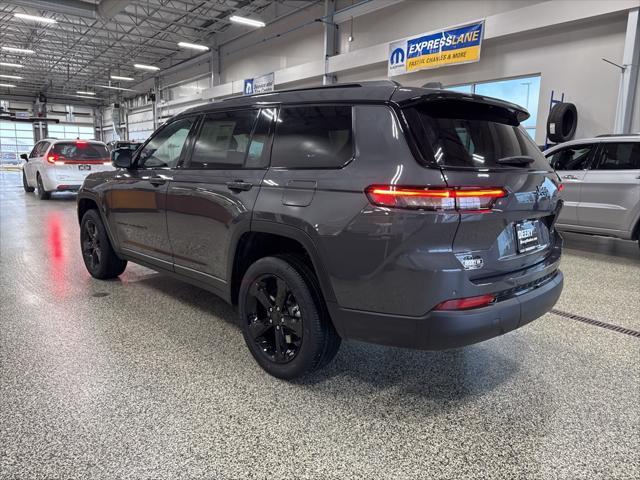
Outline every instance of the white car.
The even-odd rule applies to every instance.
[[[49,199],[52,192],[69,191],[77,191],[89,173],[114,170],[110,160],[110,155],[106,146],[103,142],[86,140],[72,140],[44,139],[37,143],[29,155],[24,154],[20,155],[24,162],[22,171],[23,175],[23,185],[25,192],[33,192],[36,188],[39,199]]]

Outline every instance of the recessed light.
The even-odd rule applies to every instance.
[[[11,47],[3,46],[1,48],[2,50],[14,53],[32,54],[36,54],[34,50]]]
[[[235,23],[237,23],[255,27],[264,27],[266,26],[265,22],[244,17],[234,15],[234,16],[229,17],[229,20]]]
[[[139,69],[152,71],[156,71],[160,70],[160,68],[155,66],[150,65],[138,64],[134,64],[134,67]]]
[[[122,76],[112,75],[111,74],[110,78],[115,80],[132,81],[134,80],[134,78]]]
[[[187,42],[180,42],[179,41],[178,46],[185,48],[195,49],[196,50],[205,51],[209,50],[209,47],[205,46],[206,45],[195,44]]]
[[[24,77],[19,76],[11,75],[0,74],[0,78],[4,78],[18,80],[20,80]]]
[[[52,24],[57,22],[55,19],[38,16],[31,15],[19,13],[15,13],[13,17],[19,18],[24,20],[28,20],[32,21]]]

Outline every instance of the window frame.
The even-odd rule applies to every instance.
[[[277,121],[273,129],[270,150],[270,155],[269,168],[280,171],[316,170],[340,170],[351,164],[355,159],[357,154],[356,139],[356,103],[352,102],[316,102],[308,103],[301,102],[295,103],[280,104],[278,107],[277,118],[279,118],[282,109],[287,108],[301,108],[324,107],[349,107],[351,111],[351,155],[348,160],[343,165],[334,167],[299,167],[277,166],[271,166],[273,155],[273,149],[277,135]]]
[[[622,169],[602,169],[598,168],[604,163],[606,152],[606,144],[633,144],[638,143],[640,146],[640,142],[626,141],[610,141],[608,142],[599,142],[598,147],[597,157],[594,159],[592,159],[589,170],[603,172],[630,171],[634,171],[640,168]]]
[[[135,152],[132,162],[133,169],[138,170],[178,170],[184,162],[187,154],[189,153],[193,135],[194,129],[199,123],[201,119],[201,114],[197,114],[187,115],[172,119],[157,129]],[[145,167],[139,165],[140,156],[145,147],[159,135],[163,131],[175,122],[176,122],[192,118],[196,119],[191,126],[184,144],[178,161],[174,167]]]
[[[599,157],[601,152],[601,143],[597,142],[586,142],[577,144],[565,146],[557,150],[551,154],[551,158],[567,149],[576,149],[583,146],[587,146],[592,145],[593,147],[589,153],[589,157],[586,164],[586,168],[578,169],[568,169],[558,170],[551,162],[550,158],[549,162],[554,171],[585,171],[592,170],[594,163],[599,161]]]
[[[274,128],[274,121],[269,122],[267,133],[267,141],[263,149],[261,162],[262,166],[247,168],[247,161],[250,147],[255,135],[256,129],[259,123],[262,111],[269,108],[279,110],[278,106],[251,105],[235,108],[213,110],[200,113],[196,128],[192,133],[188,147],[188,154],[179,168],[182,170],[197,171],[215,171],[246,170],[266,170],[270,167],[271,148],[273,144]],[[237,168],[226,167],[216,168],[192,168],[191,163],[197,140],[201,132],[207,117],[212,115],[245,112],[256,111],[257,115],[251,130],[247,150],[245,153],[242,165],[236,166]]]

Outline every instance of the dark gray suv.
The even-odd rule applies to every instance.
[[[262,368],[276,377],[291,379],[327,364],[335,355],[343,338],[421,349],[447,349],[482,341],[525,325],[550,310],[562,292],[563,276],[559,269],[562,240],[553,227],[561,207],[559,180],[520,124],[529,114],[520,107],[490,98],[425,88],[405,88],[387,81],[286,91],[231,99],[188,110],[167,121],[137,152],[125,148],[111,153],[117,171],[89,175],[78,196],[82,254],[89,273],[100,280],[115,277],[132,261],[172,275],[210,291],[239,307],[241,328],[250,351]]]

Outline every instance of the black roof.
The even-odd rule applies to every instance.
[[[312,103],[341,103],[345,102],[382,103],[390,102],[400,105],[406,105],[416,102],[425,101],[455,99],[477,103],[483,103],[506,109],[520,122],[529,117],[529,113],[524,108],[514,104],[493,98],[472,94],[461,93],[437,88],[405,87],[394,81],[384,80],[368,82],[337,84],[307,88],[274,91],[269,93],[233,97],[192,108],[180,113],[179,116],[187,115],[195,113],[264,105]]]

